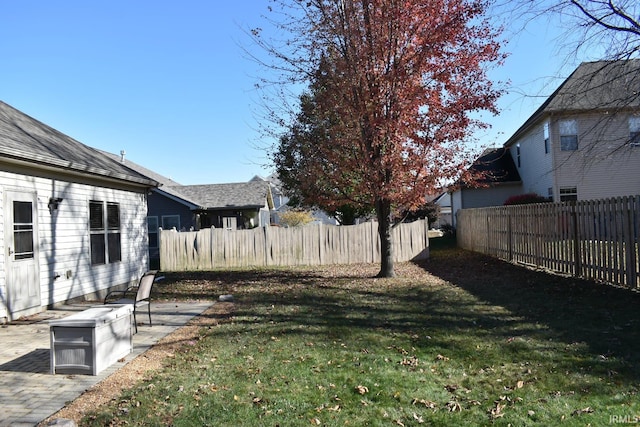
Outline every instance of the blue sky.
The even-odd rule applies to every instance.
[[[156,0],[65,1],[21,0],[0,2],[0,100],[90,146],[115,153],[125,150],[129,159],[184,184],[222,183],[247,181],[257,174],[265,176],[271,171],[262,167],[266,162],[265,153],[257,148],[271,142],[259,139],[259,94],[253,88],[261,69],[243,53],[241,46],[251,49],[243,29],[264,26],[261,16],[266,10],[269,0],[239,0],[234,2],[203,0],[164,1]],[[515,24],[503,35],[511,40],[504,50],[511,54],[503,67],[492,74],[496,79],[512,81],[512,92],[500,100],[502,115],[489,119],[494,130],[480,136],[482,145],[501,145],[559,83],[558,76],[566,77],[576,65],[558,52],[556,37],[562,32],[557,20],[530,23],[522,33]]]

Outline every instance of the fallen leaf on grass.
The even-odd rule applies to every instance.
[[[415,367],[419,365],[419,359],[414,356],[412,356],[408,358],[403,358],[400,364],[404,366],[408,366]]]
[[[418,399],[414,398],[412,401],[413,406],[414,405],[418,404],[418,403],[426,406],[426,407],[431,409],[436,408],[437,404],[435,402],[423,399]]]
[[[365,386],[359,385],[355,387],[355,389],[359,394],[363,395],[369,392],[369,389]]]
[[[494,419],[505,416],[503,415],[505,414],[501,411],[504,409],[505,405],[502,405],[498,403],[496,403],[496,407],[491,409],[490,412],[491,418]]]
[[[450,360],[449,357],[444,356],[440,354],[438,354],[435,359],[437,360],[444,361],[448,361]]]
[[[460,412],[462,411],[462,407],[459,402],[453,400],[446,403],[448,404],[445,405],[449,412]]]
[[[586,408],[573,411],[572,414],[572,416],[577,416],[581,415],[585,413],[592,413],[595,411],[590,407],[586,407]]]

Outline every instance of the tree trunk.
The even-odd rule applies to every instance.
[[[377,276],[378,277],[387,277],[385,278],[395,277],[391,232],[391,204],[388,200],[378,199],[375,203],[376,212],[378,221],[378,230],[381,248],[381,269]]]

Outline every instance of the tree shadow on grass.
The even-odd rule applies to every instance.
[[[585,343],[596,358],[606,359],[615,356],[623,361],[628,375],[636,379],[640,378],[640,293],[599,283],[532,270],[483,255],[458,249],[444,248],[431,252],[431,258],[419,264],[424,270],[468,292],[487,303],[504,307],[514,315],[535,323],[544,324],[553,330],[555,336],[569,345],[581,342]]]

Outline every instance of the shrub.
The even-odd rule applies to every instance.
[[[279,224],[284,227],[294,227],[301,226],[305,225],[314,221],[315,219],[310,212],[306,211],[295,211],[293,210],[291,211],[284,212],[279,215]]]
[[[526,193],[528,194],[523,194],[509,197],[504,203],[504,205],[519,205],[526,204],[541,203],[548,202],[548,199],[535,193]]]

